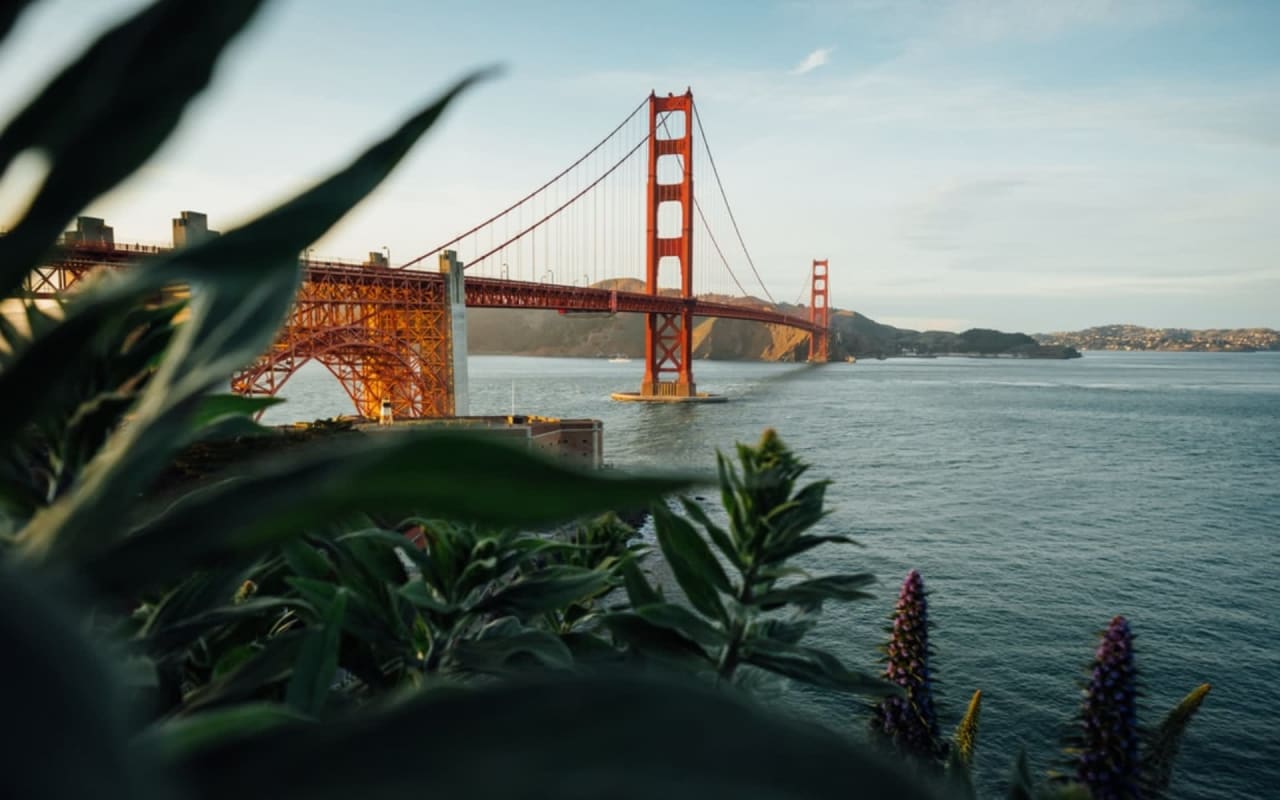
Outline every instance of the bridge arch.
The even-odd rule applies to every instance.
[[[435,407],[450,398],[448,375],[433,375],[422,355],[414,352],[411,342],[379,341],[364,327],[350,326],[341,328],[321,330],[303,336],[289,335],[251,365],[233,377],[232,390],[241,394],[261,396],[276,396],[303,365],[313,360],[321,364],[334,376],[353,403],[357,415],[377,419],[383,397],[391,400],[394,414],[398,417],[446,416],[453,411]]]

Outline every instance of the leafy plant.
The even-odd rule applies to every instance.
[[[829,653],[800,644],[824,602],[862,600],[874,578],[867,573],[812,576],[794,564],[795,557],[823,544],[853,542],[846,534],[813,534],[809,531],[824,517],[823,498],[828,481],[817,481],[796,489],[796,484],[807,468],[782,442],[773,430],[766,431],[757,447],[737,446],[740,471],[721,454],[718,458],[722,502],[729,522],[727,529],[716,523],[693,499],[680,500],[690,520],[659,504],[653,508],[654,527],[662,553],[689,606],[666,601],[636,569],[629,570],[626,585],[632,609],[611,614],[605,620],[613,634],[639,656],[677,662],[722,681],[733,681],[741,667],[750,666],[817,686],[853,692],[884,691],[886,685],[869,676],[850,670]],[[705,540],[694,525],[705,530]]]

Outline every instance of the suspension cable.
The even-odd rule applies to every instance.
[[[695,199],[694,206],[713,246],[720,258],[730,277],[744,297],[748,296],[748,293],[738,280],[731,268],[706,219],[700,206]]]
[[[724,188],[695,103],[693,103],[693,114],[715,178],[735,233],[746,257],[752,271],[765,294],[772,303],[776,302],[761,278],[743,238],[739,226],[733,213]]]
[[[404,269],[420,262],[430,256],[441,251],[514,210],[559,180],[597,151],[638,114],[648,103],[647,96],[630,114],[599,142],[586,153],[555,176],[516,202],[470,229],[439,246],[394,268]]]
[[[731,279],[745,297],[749,295],[738,279],[717,241],[695,194],[694,201],[694,207],[702,221],[705,230]],[[660,119],[660,124],[669,138],[674,138],[667,124],[667,119],[670,115],[670,111]],[[687,166],[681,161],[682,178]],[[693,153],[689,153],[689,158],[692,162]],[[708,156],[711,153],[708,148]]]
[[[482,261],[504,247],[518,240],[543,224],[580,198],[600,183],[630,159],[648,140],[648,135],[638,143],[607,171],[590,184],[577,193],[505,242],[483,254],[474,258],[470,263],[464,266],[464,270],[469,267]],[[548,245],[544,236],[544,262],[549,257],[546,249]]]

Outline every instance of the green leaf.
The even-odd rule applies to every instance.
[[[29,5],[31,0],[10,0],[0,6],[0,42],[2,42],[24,10]]]
[[[1183,736],[1192,719],[1211,689],[1211,684],[1205,683],[1193,690],[1170,711],[1147,743],[1142,757],[1142,774],[1146,796],[1154,798],[1163,796],[1170,784],[1174,766]]]
[[[297,253],[328,230],[352,206],[375,188],[460,91],[476,79],[475,75],[463,81],[343,169],[310,190],[241,228],[138,266],[78,296],[68,309],[67,325],[81,313],[91,314],[123,297],[131,302],[168,282],[192,282],[191,320],[185,324],[141,397],[134,422],[117,432],[85,471],[85,480],[70,494],[36,516],[19,538],[22,555],[35,560],[82,556],[104,546],[100,519],[124,517],[134,499],[162,468],[181,441],[201,398],[267,347],[292,303],[300,275]]]
[[[706,543],[686,520],[673,514],[663,504],[654,504],[652,511],[656,535],[662,552],[682,590],[696,609],[708,617],[724,620],[727,616],[716,590],[729,594],[733,591],[727,577]]]
[[[623,560],[620,570],[631,607],[637,607],[662,602],[662,596],[648,581],[640,569],[637,558],[630,557]]]
[[[878,678],[849,670],[833,656],[823,651],[795,644],[757,637],[751,637],[744,643],[742,660],[753,665],[813,686],[860,694],[880,696],[898,691],[897,687]]]
[[[481,604],[480,609],[510,614],[523,618],[563,608],[571,603],[590,597],[611,584],[612,577],[606,572],[566,566],[554,566],[529,574],[504,587]]]
[[[9,296],[75,213],[135,171],[160,147],[177,125],[188,102],[209,84],[216,61],[228,43],[254,16],[262,0],[159,0],[101,35],[80,57],[67,66],[0,132],[0,174],[21,151],[37,147],[45,153],[51,168],[22,219],[0,241],[0,296]]]
[[[721,647],[728,641],[727,634],[682,606],[669,603],[658,603],[635,608],[634,612],[649,623],[658,627],[678,632],[702,645],[712,647]]]
[[[278,726],[305,722],[309,718],[288,707],[274,703],[254,702],[209,711],[194,716],[169,719],[150,728],[139,738],[142,743],[154,748],[165,757],[171,759],[184,758],[215,746],[224,745],[235,738],[262,733]]]
[[[448,432],[413,431],[324,442],[257,463],[240,476],[189,494],[128,538],[84,565],[94,584],[106,587],[138,586],[244,553],[253,554],[356,509],[376,510],[391,515],[429,509],[435,514],[501,525],[534,525],[569,519],[616,505],[633,506],[691,484],[680,476],[623,478],[577,471],[486,437]]]
[[[653,624],[634,612],[618,612],[603,615],[600,620],[618,642],[625,645],[641,655],[693,671],[709,669],[714,662],[705,650],[689,637],[678,631]]]
[[[286,701],[288,705],[303,713],[314,716],[319,714],[328,695],[338,664],[338,652],[349,593],[345,588],[339,588],[319,624],[308,630],[286,691]]]
[[[407,583],[398,590],[399,595],[416,607],[428,612],[440,614],[448,614],[456,612],[459,608],[456,603],[450,602],[437,598],[430,590],[424,580],[418,579]]]
[[[745,566],[728,533],[722,528],[714,523],[698,503],[686,497],[680,497],[681,502],[687,513],[707,531],[709,536],[727,560],[739,571],[745,571]]]
[[[40,584],[0,563],[0,637],[5,655],[0,660],[0,704],[10,733],[0,751],[0,772],[6,797],[69,800],[94,797],[115,800],[157,797],[147,753],[131,753],[127,747],[132,725],[125,704],[128,694],[105,659],[80,637],[84,622],[61,604],[71,595],[66,586],[57,587]]]
[[[858,544],[853,538],[846,535],[837,534],[835,535],[802,535],[776,548],[771,552],[771,556],[777,563],[793,557],[823,544],[830,543]]]
[[[1008,800],[1035,800],[1034,782],[1032,778],[1025,750],[1020,749],[1013,765],[1009,781]]]
[[[754,599],[754,604],[765,610],[771,610],[787,604],[793,604],[804,607],[813,607],[827,600],[850,601],[874,597],[864,589],[876,582],[875,576],[869,573],[834,575],[803,581],[783,587],[770,590]]]
[[[290,631],[270,638],[248,658],[238,656],[235,666],[210,683],[205,685],[187,697],[183,705],[182,713],[187,716],[209,708],[241,702],[283,681],[290,676],[305,636],[302,631]]]
[[[281,613],[306,605],[297,599],[270,597],[255,597],[234,605],[229,605],[209,610],[194,616],[164,625],[148,632],[145,637],[145,644],[152,653],[164,653],[186,644],[216,628],[248,620],[276,618]]]
[[[557,637],[548,632],[523,626],[515,618],[505,617],[494,622],[483,629],[479,637],[458,642],[453,654],[460,665],[471,671],[499,675],[519,674],[527,669],[529,660],[549,669],[567,670],[573,667],[573,657],[568,647]]]
[[[864,800],[921,800],[938,796],[898,766],[823,729],[773,716],[712,688],[624,678],[586,679],[557,676],[540,681],[471,691],[445,690],[426,692],[411,701],[329,724],[283,726],[194,754],[174,765],[195,800],[237,797],[306,797],[312,800],[378,800],[419,795],[427,778],[433,797],[608,797],[624,800],[705,800],[718,797],[793,798],[843,797],[853,791]]]
[[[292,539],[282,543],[281,550],[287,564],[296,576],[316,580],[323,580],[333,574],[333,566],[320,551],[303,539]]]
[[[232,394],[214,394],[204,396],[192,418],[192,428],[198,430],[218,422],[227,417],[252,417],[270,407],[285,402],[284,398],[268,397],[250,397]]]
[[[82,467],[96,454],[111,432],[116,428],[126,412],[135,402],[136,398],[132,393],[108,392],[97,396],[80,406],[68,423],[61,449],[63,462],[55,493],[60,494],[73,484]]]

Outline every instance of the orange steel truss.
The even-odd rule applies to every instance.
[[[302,365],[313,359],[325,366],[337,379],[363,417],[378,418],[382,399],[389,399],[396,418],[453,416],[452,366],[448,311],[442,280],[424,279],[424,274],[373,267],[360,267],[309,262],[299,294],[285,326],[267,352],[232,378],[232,390],[240,394],[273,396]]]
[[[651,94],[649,100],[649,137],[646,218],[646,295],[659,295],[659,270],[664,258],[674,257],[679,261],[682,306],[668,312],[648,314],[646,328],[646,366],[640,394],[644,396],[671,396],[688,397],[697,394],[692,374],[693,288],[692,272],[693,218],[692,132],[693,122],[693,98],[691,90],[682,95],[663,98]],[[681,224],[679,236],[661,237],[658,227],[659,211],[663,203],[679,203]],[[658,183],[659,159],[665,156],[674,156],[682,161],[682,176],[679,182],[667,184]],[[668,119],[677,114],[683,114],[682,135],[672,138],[659,138],[658,129],[662,113]]]
[[[232,377],[231,389],[239,394],[275,396],[302,365],[313,359],[325,366],[337,379],[363,417],[378,418],[382,399],[390,399],[395,417],[405,418],[450,416],[454,413],[449,313],[444,282],[439,274],[314,261],[303,263],[305,276],[290,315],[272,346],[253,363]],[[35,297],[53,296],[71,288],[94,269],[123,266],[166,251],[162,248],[116,245],[111,247],[90,245],[60,248],[46,264],[29,275],[25,289]]]
[[[810,321],[813,325],[810,336],[809,362],[825,362],[829,360],[829,315],[828,292],[828,260],[818,260],[814,259],[812,265],[811,284]]]
[[[383,397],[390,400],[396,418],[451,416],[454,412],[451,329],[444,276],[436,272],[394,269],[331,261],[304,261],[304,279],[290,315],[272,346],[253,363],[232,377],[232,390],[243,394],[275,396],[305,362],[316,359],[334,375],[362,415],[377,419]],[[808,320],[748,303],[712,302],[691,297],[690,236],[653,242],[683,241],[685,290],[679,295],[481,278],[465,280],[467,307],[559,309],[569,311],[645,314],[648,318],[646,384],[656,394],[694,393],[689,342],[693,316],[730,318],[791,326],[811,333],[811,353],[827,359],[826,261],[814,262],[812,303]],[[46,263],[29,275],[24,289],[33,297],[56,297],[97,269],[122,267],[167,252],[167,248],[121,244],[110,246],[88,244],[56,248]],[[677,183],[659,193],[692,190]],[[673,373],[675,380],[661,380],[661,375]]]

